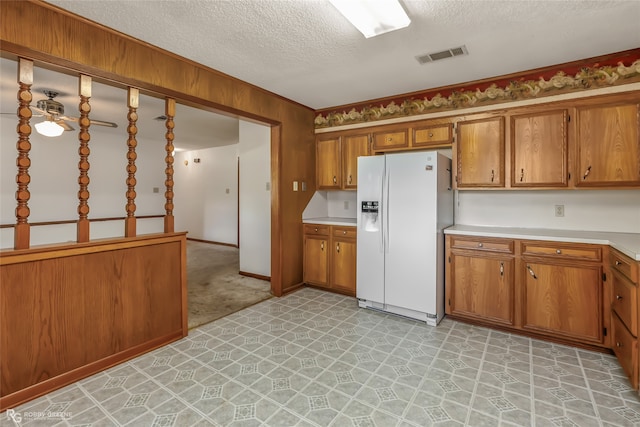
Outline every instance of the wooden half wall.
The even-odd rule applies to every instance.
[[[62,246],[1,252],[0,264],[0,410],[4,410],[150,350],[187,335],[186,233],[167,233]]]

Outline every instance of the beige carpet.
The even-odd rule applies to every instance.
[[[271,297],[270,282],[239,275],[239,249],[231,247],[187,240],[188,323],[189,329],[193,328],[220,318]]]

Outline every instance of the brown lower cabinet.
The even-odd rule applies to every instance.
[[[603,246],[596,245],[495,238],[476,236],[446,235],[447,262],[446,277],[446,313],[452,317],[507,329],[570,344],[610,348],[610,337],[606,331],[610,323],[610,283],[603,281]]]
[[[356,296],[356,226],[341,226],[318,224],[304,224],[303,282],[307,284],[323,288],[327,290],[353,296]]]

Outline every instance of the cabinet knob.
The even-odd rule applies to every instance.
[[[483,243],[478,243],[478,247],[481,248],[483,247]]]
[[[315,231],[316,232],[318,232],[318,228],[316,226]]]
[[[622,262],[621,262],[617,260],[615,262],[616,267],[617,266],[622,265]]]
[[[428,134],[429,138],[433,138],[433,133],[431,132]]]
[[[343,235],[346,235],[348,233],[345,231],[343,231]]]
[[[622,348],[622,343],[618,342],[616,342],[616,347],[620,348],[621,346]]]
[[[557,249],[556,252],[556,254],[560,254],[563,252],[559,249]]]
[[[620,295],[616,295],[616,300],[621,300],[624,298]]]
[[[390,142],[392,141],[392,137],[387,137],[387,141]]]

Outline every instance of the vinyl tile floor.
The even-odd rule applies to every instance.
[[[13,425],[16,418],[25,426],[447,426],[640,426],[640,400],[628,382],[615,357],[452,321],[446,318],[435,328],[417,321],[358,308],[355,299],[307,288],[284,297],[270,299],[190,331],[186,338],[95,375],[1,414],[0,425]]]

